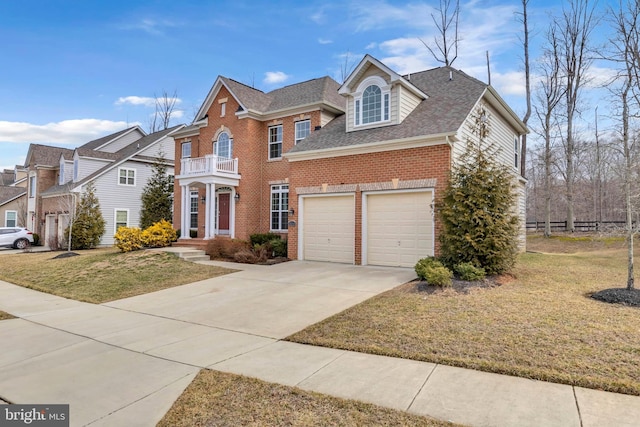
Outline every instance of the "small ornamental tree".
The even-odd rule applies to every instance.
[[[167,174],[167,168],[165,161],[164,154],[160,153],[157,160],[153,165],[153,173],[145,186],[141,197],[142,205],[140,216],[140,228],[145,229],[163,220],[172,222],[172,210],[174,185],[172,177]]]
[[[75,220],[73,222],[73,226],[71,230],[71,249],[88,249],[93,248],[99,245],[101,238],[105,231],[105,221],[101,213],[99,201],[95,194],[95,188],[93,183],[89,183],[81,197],[76,210]],[[69,238],[70,228],[65,229],[65,241]]]
[[[441,261],[448,267],[452,269],[460,263],[470,263],[485,270],[487,274],[498,274],[509,270],[515,263],[518,246],[517,238],[519,221],[514,211],[515,194],[513,188],[513,174],[506,165],[497,162],[495,154],[489,149],[481,149],[470,144],[466,153],[462,156],[460,164],[452,169],[448,185],[437,208],[444,228],[440,238]]]

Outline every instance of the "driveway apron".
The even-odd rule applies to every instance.
[[[71,425],[155,425],[202,367],[210,367],[231,372],[245,372],[247,362],[234,365],[234,361],[249,357],[248,364],[259,370],[261,362],[274,356],[288,358],[295,355],[296,361],[282,370],[279,382],[297,384],[345,352],[279,342],[282,338],[371,297],[414,278],[413,270],[293,261],[271,266],[247,266],[246,270],[186,285],[99,305],[78,302],[30,290],[0,281],[0,309],[19,318],[0,322],[0,341],[4,350],[0,353],[0,398],[11,403],[70,403]]]

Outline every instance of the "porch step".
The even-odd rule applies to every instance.
[[[186,261],[192,262],[201,261],[209,261],[210,259],[209,255],[206,254],[205,251],[196,249],[189,249],[187,250],[182,250],[176,253],[178,256]]]

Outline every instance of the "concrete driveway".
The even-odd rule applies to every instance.
[[[10,403],[69,403],[71,410],[71,425],[155,425],[202,367],[222,366],[233,359],[258,350],[279,349],[279,339],[415,277],[411,269],[379,268],[295,261],[271,266],[243,266],[244,271],[183,286],[100,305],[81,303],[19,287],[0,281],[0,309],[21,318],[0,322],[0,342],[4,343],[0,357],[0,398]],[[308,353],[314,364],[300,363],[300,372],[287,368],[287,375],[309,376],[306,371],[317,364],[321,365],[343,353],[319,350]],[[281,343],[295,352],[302,358],[307,351],[295,344]],[[277,358],[287,357],[275,351]]]

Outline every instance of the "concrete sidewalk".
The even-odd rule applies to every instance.
[[[0,322],[0,397],[12,403],[70,403],[72,425],[135,426],[155,425],[202,367],[255,377],[274,382],[474,426],[631,426],[640,424],[640,398],[408,360],[302,345],[279,340],[284,336],[374,294],[402,283],[411,272],[403,270],[293,262],[284,265],[249,269],[234,274],[102,305],[80,303],[0,282],[0,308],[21,318]]]

